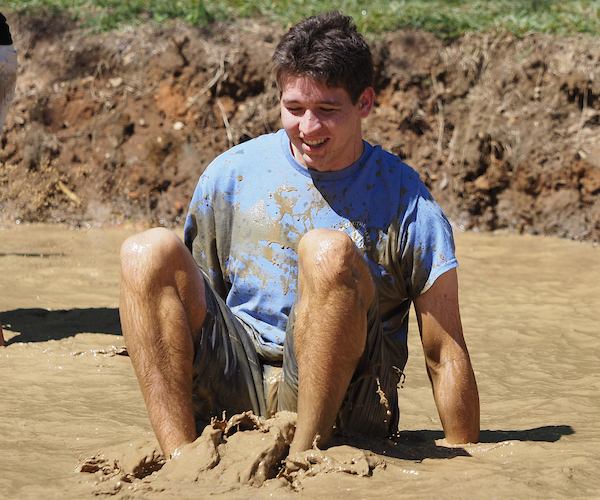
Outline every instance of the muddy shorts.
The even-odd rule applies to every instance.
[[[295,307],[292,308],[283,350],[265,347],[254,329],[236,317],[205,279],[207,311],[200,338],[195,347],[194,376],[194,405],[198,426],[204,425],[213,416],[221,416],[224,411],[228,416],[251,409],[257,414],[267,417],[280,410],[297,411],[298,369],[294,349],[294,339]],[[378,303],[375,298],[368,314],[368,329],[366,346],[358,365],[337,418],[336,425],[340,430],[371,436],[386,436],[396,432],[399,418],[397,391],[399,376],[392,366],[384,341]]]
[[[1,132],[10,106],[13,100],[15,92],[17,73],[17,53],[14,49],[13,45],[0,45],[0,132]]]

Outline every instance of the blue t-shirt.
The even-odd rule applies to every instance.
[[[324,228],[346,231],[370,264],[377,288],[384,329],[388,342],[406,344],[408,312],[414,298],[426,291],[440,275],[457,265],[451,226],[415,171],[394,155],[364,142],[364,154],[358,161],[341,171],[323,172],[308,169],[296,161],[291,152],[290,142],[284,130],[265,135],[234,147],[216,158],[200,177],[187,216],[184,239],[199,266],[234,313],[255,329],[266,346],[278,348],[283,344],[288,317],[297,291],[297,249],[300,238],[311,229]]]

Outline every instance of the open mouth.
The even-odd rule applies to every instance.
[[[303,139],[304,146],[308,146],[308,149],[312,150],[317,149],[326,143],[328,139],[316,140],[311,141]]]

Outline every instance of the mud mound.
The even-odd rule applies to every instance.
[[[136,223],[173,226],[181,223],[199,175],[213,157],[234,144],[280,127],[276,87],[270,73],[270,56],[284,31],[264,20],[196,29],[176,22],[162,27],[147,25],[122,32],[87,36],[80,27],[61,17],[50,20],[21,18],[12,23],[20,64],[17,97],[0,140],[0,221],[58,221],[75,225]],[[507,229],[596,241],[600,240],[600,84],[596,69],[600,64],[597,38],[585,37],[562,39],[537,34],[521,39],[509,36],[472,35],[445,44],[426,32],[398,31],[372,43],[377,65],[377,106],[365,124],[365,138],[398,154],[419,173],[453,223],[460,228]]]
[[[469,454],[464,448],[440,446],[420,433],[399,435],[386,439],[336,435],[325,449],[312,449],[288,455],[296,424],[296,413],[280,412],[268,419],[260,419],[249,412],[230,417],[229,421],[214,419],[194,442],[182,447],[175,457],[167,462],[154,439],[148,438],[128,442],[107,451],[98,451],[82,455],[75,470],[79,473],[81,482],[91,486],[96,496],[113,496],[117,498],[132,498],[131,494],[143,492],[145,498],[164,497],[165,492],[176,490],[181,497],[211,496],[226,493],[243,492],[238,498],[259,498],[257,487],[262,487],[260,498],[288,498],[290,492],[300,492],[307,486],[326,480],[333,475],[348,475],[358,477],[368,477],[397,469],[402,460],[421,461],[424,457],[448,459]]]

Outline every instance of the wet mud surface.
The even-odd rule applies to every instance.
[[[353,499],[398,497],[419,500],[434,498],[597,499],[600,437],[596,418],[600,409],[600,380],[597,367],[599,309],[590,306],[600,293],[598,247],[562,239],[527,235],[456,233],[461,314],[481,397],[481,442],[473,445],[451,446],[445,441],[432,396],[414,316],[409,333],[409,357],[400,391],[400,434],[392,440],[335,436],[329,448],[294,457],[291,464],[282,462],[294,418],[282,414],[272,421],[255,421],[249,416],[213,424],[196,442],[182,449],[180,457],[166,467],[153,433],[131,363],[125,351],[119,323],[119,245],[138,229],[70,229],[64,225],[23,225],[0,228],[2,251],[0,258],[0,313],[8,345],[0,350],[0,472],[0,498],[80,500],[88,498],[147,499],[224,499],[312,498]]]

